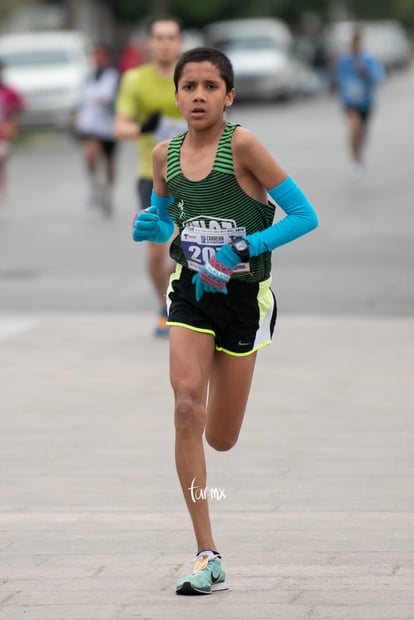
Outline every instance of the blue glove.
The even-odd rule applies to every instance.
[[[227,283],[230,279],[235,266],[240,263],[240,257],[233,251],[229,244],[222,246],[216,254],[205,263],[201,270],[193,276],[192,281],[195,286],[195,292],[196,300],[199,301],[204,293],[215,293],[219,292],[227,294]]]
[[[174,228],[172,220],[164,220],[159,217],[157,206],[150,206],[150,207],[137,213],[133,222],[133,240],[137,242],[146,240],[157,243],[165,243],[170,238]]]

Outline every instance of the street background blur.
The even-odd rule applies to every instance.
[[[411,60],[411,42],[414,30],[414,9],[412,0],[373,1],[337,0],[262,0],[259,4],[250,0],[201,3],[188,3],[181,0],[113,0],[19,1],[3,0],[0,7],[0,57],[5,62],[4,80],[23,94],[27,107],[20,119],[20,124],[27,128],[50,126],[68,130],[82,80],[90,68],[89,52],[95,41],[105,41],[113,47],[115,53],[114,62],[121,71],[146,61],[145,26],[150,15],[170,12],[182,18],[184,26],[184,49],[205,43],[220,48],[228,54],[235,68],[238,99],[268,100],[288,99],[319,94],[331,89],[332,68],[338,53],[347,48],[352,25],[356,20],[364,24],[364,46],[380,60],[389,74],[407,67]]]

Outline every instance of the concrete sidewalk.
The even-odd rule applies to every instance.
[[[175,579],[190,571],[194,548],[192,531],[177,482],[173,457],[172,399],[168,377],[168,343],[151,337],[152,314],[45,314],[30,316],[0,316],[0,619],[13,620],[197,619],[202,618],[275,620],[414,620],[414,409],[413,384],[414,319],[376,319],[329,317],[280,317],[273,345],[261,351],[244,427],[238,444],[229,454],[207,450],[210,488],[223,489],[225,496],[210,503],[214,527],[230,589],[207,597],[177,597],[174,593]]]

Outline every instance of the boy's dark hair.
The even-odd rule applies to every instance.
[[[230,92],[234,87],[234,73],[232,64],[228,57],[218,49],[206,47],[196,47],[185,52],[181,55],[176,65],[174,75],[174,82],[176,90],[178,89],[178,83],[182,75],[185,65],[191,62],[198,63],[205,62],[209,62],[215,66],[219,71],[221,78],[226,82],[226,93]]]
[[[162,15],[157,15],[152,17],[148,20],[146,30],[148,36],[151,36],[153,27],[155,23],[169,21],[176,23],[180,34],[183,32],[183,24],[182,20],[178,17],[167,14]]]

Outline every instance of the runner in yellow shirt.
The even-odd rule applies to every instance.
[[[144,209],[149,206],[152,188],[152,151],[156,143],[168,139],[186,130],[187,126],[176,104],[173,77],[175,65],[182,48],[182,24],[177,18],[168,16],[153,18],[148,27],[148,48],[151,59],[149,63],[125,72],[122,79],[116,105],[116,117],[115,132],[117,139],[136,139],[139,161],[137,186],[140,208]],[[168,254],[168,245],[149,242],[148,271],[159,300],[160,312],[155,330],[156,335],[168,335],[169,329],[166,324],[166,292],[172,267]]]

